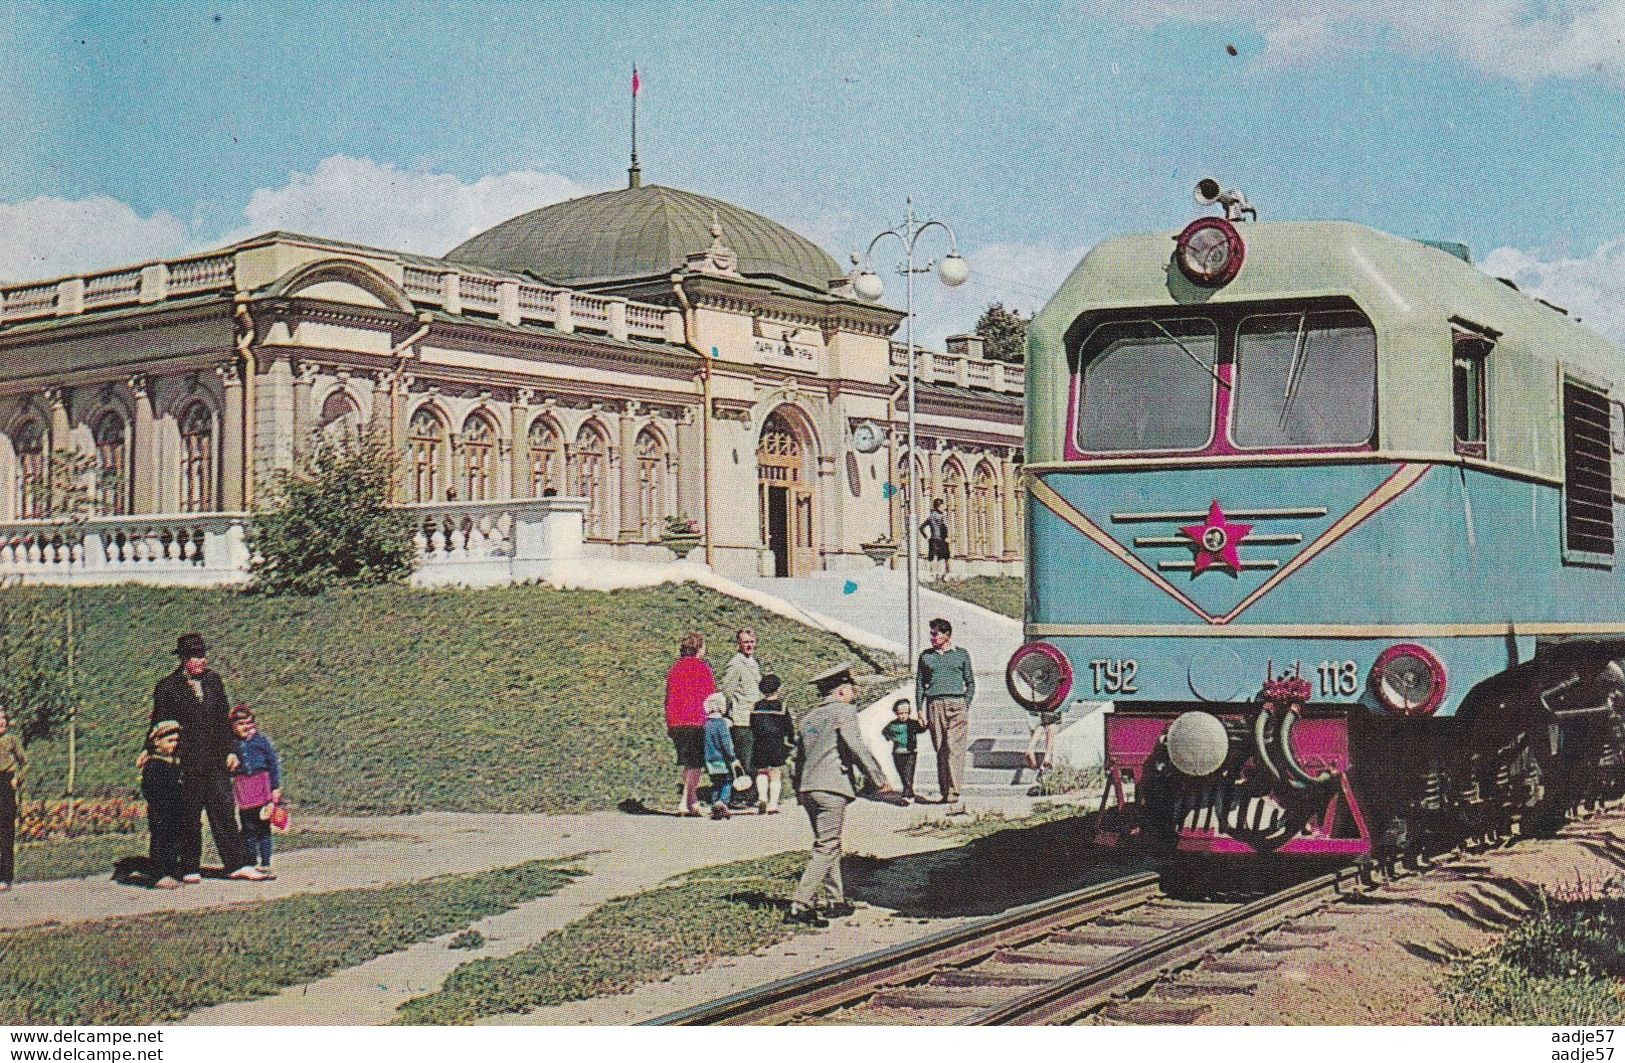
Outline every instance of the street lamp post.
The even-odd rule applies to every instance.
[[[876,235],[865,252],[863,262],[854,279],[854,289],[859,298],[871,302],[878,301],[884,293],[884,284],[868,263],[874,250],[886,237],[895,237],[903,245],[906,262],[898,267],[898,272],[906,277],[906,332],[907,444],[906,459],[908,471],[903,536],[906,552],[907,606],[906,610],[908,661],[912,669],[918,654],[918,611],[917,545],[915,539],[916,499],[919,488],[916,459],[916,349],[914,341],[914,276],[935,270],[945,286],[956,287],[968,279],[969,265],[957,250],[957,239],[952,229],[942,221],[915,219],[911,196],[907,200],[907,216],[903,222]],[[940,262],[930,260],[922,266],[915,266],[915,252],[919,238],[930,229],[940,229],[948,235],[950,251]]]

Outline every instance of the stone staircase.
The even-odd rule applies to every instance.
[[[1030,732],[1030,715],[1010,698],[1004,680],[1005,665],[1022,640],[1021,624],[922,586],[919,648],[929,647],[925,624],[939,616],[953,623],[955,644],[969,652],[976,674],[977,692],[971,711],[967,776],[962,792],[967,795],[1009,796],[1023,794],[1034,784],[1033,772],[1025,767],[1024,755]],[[797,579],[774,578],[742,581],[814,615],[835,618],[906,646],[906,581],[901,573],[878,569],[853,573],[824,573]],[[922,735],[916,775],[916,792],[928,797],[937,795],[936,758],[928,736]]]

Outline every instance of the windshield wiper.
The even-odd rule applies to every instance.
[[[1214,381],[1222,386],[1223,381],[1213,368],[1199,358],[1186,344],[1164,327],[1160,321],[1151,318],[1151,322],[1160,332],[1179,347],[1198,367],[1211,376]]]
[[[1307,332],[1306,327],[1307,311],[1300,314],[1294,346],[1293,357],[1289,367],[1286,389],[1283,398],[1283,405],[1278,424],[1278,430],[1284,430],[1288,422],[1291,407],[1294,401],[1301,379],[1306,347]]]

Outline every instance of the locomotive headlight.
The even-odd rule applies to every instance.
[[[1189,711],[1180,715],[1166,731],[1165,741],[1169,759],[1176,769],[1187,776],[1198,778],[1208,776],[1219,770],[1229,756],[1229,737],[1223,722],[1212,714],[1202,711]]]
[[[1217,287],[1229,283],[1240,271],[1245,255],[1245,244],[1235,226],[1225,219],[1208,217],[1195,220],[1183,230],[1176,239],[1175,258],[1182,273],[1194,283],[1207,287]]]
[[[1061,704],[1072,687],[1073,673],[1067,658],[1057,648],[1045,643],[1029,643],[1020,647],[1012,656],[1007,667],[1007,686],[1013,698],[1031,713],[1051,711]]]
[[[1379,700],[1390,710],[1400,715],[1419,716],[1432,714],[1442,702],[1446,687],[1446,673],[1442,661],[1431,651],[1420,645],[1407,643],[1391,646],[1379,656],[1372,670],[1372,683]]]

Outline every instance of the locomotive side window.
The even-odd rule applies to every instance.
[[[1236,346],[1237,375],[1232,432],[1237,445],[1249,448],[1355,445],[1369,443],[1375,427],[1376,339],[1370,323],[1357,311],[1309,311],[1246,318],[1239,327]]]
[[[1564,504],[1566,545],[1569,552],[1587,556],[1578,559],[1606,561],[1614,554],[1613,505],[1609,401],[1604,393],[1569,379],[1563,385]]]
[[[1494,343],[1484,337],[1457,332],[1453,355],[1453,414],[1455,449],[1457,453],[1483,458],[1487,456],[1487,360]]]
[[[1137,453],[1200,450],[1212,439],[1214,399],[1217,382],[1217,327],[1209,320],[1192,318],[1114,322],[1101,325],[1090,334],[1081,351],[1083,375],[1078,423],[1078,446],[1091,453]]]
[[[1614,454],[1625,454],[1625,404],[1615,401],[1610,403],[1612,450]]]

